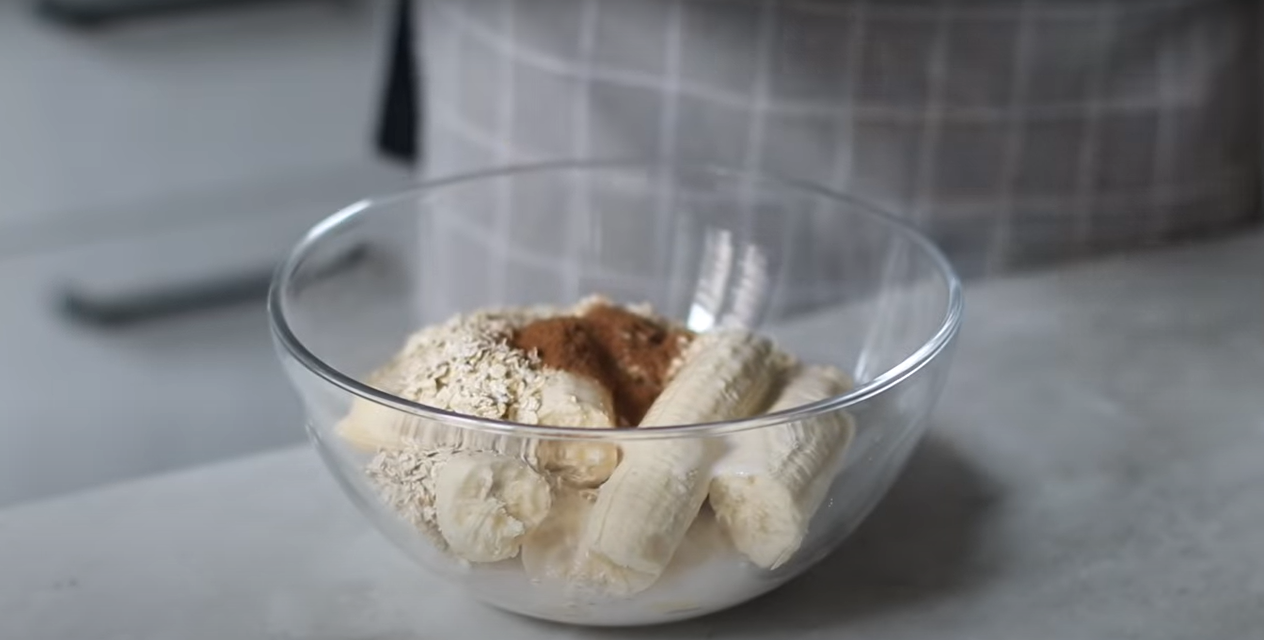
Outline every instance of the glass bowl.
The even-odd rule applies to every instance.
[[[313,227],[279,269],[270,295],[269,313],[280,357],[304,404],[311,441],[341,486],[375,526],[424,568],[487,604],[530,616],[577,624],[628,625],[678,621],[730,607],[776,588],[819,562],[853,531],[885,493],[916,445],[943,384],[963,308],[960,283],[939,249],[903,222],[847,197],[820,188],[716,167],[610,162],[568,162],[506,168],[430,182],[406,193],[355,203]],[[338,426],[354,406],[384,421],[476,442],[496,442],[496,451],[527,451],[540,446],[592,444],[624,453],[633,446],[680,447],[701,443],[723,450],[751,434],[838,418],[850,426],[849,441],[819,475],[816,508],[804,525],[797,549],[768,569],[735,550],[705,504],[678,549],[659,549],[672,559],[660,577],[621,592],[575,587],[562,572],[540,571],[538,554],[482,563],[452,558],[432,534],[414,525],[422,507],[385,490],[374,462],[391,453],[361,448],[339,435]],[[789,410],[728,422],[635,429],[589,429],[523,425],[460,415],[393,396],[367,384],[368,375],[395,355],[411,333],[461,312],[524,305],[570,305],[593,293],[624,303],[649,303],[655,311],[700,332],[724,325],[748,326],[806,362],[834,365],[854,378],[850,392]],[[578,544],[573,534],[549,552],[573,564]],[[421,464],[409,471],[422,477],[431,470]]]

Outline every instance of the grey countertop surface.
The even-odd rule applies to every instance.
[[[983,283],[968,290],[966,321],[952,374],[927,438],[890,494],[844,547],[807,575],[767,597],[726,613],[667,627],[598,630],[535,622],[483,607],[422,573],[367,525],[308,449],[285,450],[0,510],[0,639],[204,639],[243,638],[368,639],[484,637],[543,638],[998,638],[1257,638],[1264,634],[1264,243],[1264,234]]]

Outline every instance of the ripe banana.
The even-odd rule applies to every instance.
[[[452,553],[471,562],[493,562],[514,557],[518,554],[523,539],[546,518],[551,502],[551,492],[547,482],[524,462],[507,456],[484,452],[458,452],[437,468],[434,485],[436,521],[440,532]]]
[[[609,427],[614,425],[614,413],[612,393],[601,383],[588,377],[561,370],[548,368],[540,372],[539,389],[540,404],[534,424],[570,427]]]
[[[414,444],[423,450],[446,448],[476,451],[490,451],[526,460],[538,469],[548,471],[567,483],[582,487],[596,486],[608,478],[618,463],[619,451],[616,444],[581,440],[541,440],[487,433],[445,424],[393,409],[358,397],[348,415],[335,428],[341,437],[357,448],[366,451],[396,450],[406,445]],[[532,424],[597,428],[614,426],[614,410],[610,392],[596,381],[561,370],[549,369],[539,372],[532,395],[539,398],[538,407],[533,404],[524,418]]]
[[[720,453],[717,440],[704,438],[677,438],[653,441],[633,441],[623,445],[623,459],[600,491],[585,525],[575,571],[578,580],[614,595],[631,595],[648,587],[662,574],[706,498],[710,477],[710,466]],[[639,427],[647,428],[744,418],[761,410],[777,373],[771,341],[742,330],[726,330],[703,334],[691,344],[679,371],[651,406]]]
[[[568,576],[586,519],[591,510],[596,492],[591,489],[581,490],[563,488],[555,492],[552,505],[546,519],[523,540],[521,555],[524,569],[531,578],[563,580]]]
[[[615,414],[611,391],[595,380],[564,371],[549,369],[542,373],[541,402],[538,423],[544,425],[570,427],[608,428],[615,427]],[[535,465],[565,483],[580,487],[595,487],[608,479],[618,464],[620,452],[618,446],[612,442],[600,442],[583,439],[570,440],[548,440],[532,441],[526,455]]]
[[[426,424],[423,418],[387,407],[369,400],[355,398],[349,413],[335,426],[336,433],[343,439],[356,448],[366,452],[373,452],[399,449],[409,442],[419,441],[419,436],[423,431]]]
[[[746,431],[733,435],[732,472],[721,472],[710,482],[710,503],[722,527],[727,531],[735,546],[755,564],[772,570],[789,560],[798,549],[837,469],[837,462],[852,437],[854,426],[850,415],[838,410],[803,421]],[[800,368],[792,374],[769,411],[781,411],[845,393],[852,386],[846,374],[832,367],[813,366]]]

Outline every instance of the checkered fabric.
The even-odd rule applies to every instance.
[[[444,175],[501,164],[576,157],[644,157],[713,162],[810,181],[849,193],[916,222],[940,243],[963,274],[970,276],[1210,233],[1259,219],[1261,168],[1260,110],[1262,11],[1254,0],[870,0],[424,0],[417,19],[423,75],[423,166],[427,175]],[[512,213],[487,217],[484,238],[506,238]]]

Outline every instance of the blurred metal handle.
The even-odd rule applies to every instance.
[[[99,327],[116,327],[238,304],[263,301],[267,296],[274,271],[270,268],[262,268],[235,275],[214,277],[199,281],[125,294],[106,296],[95,295],[70,286],[65,289],[60,300],[60,312],[72,322]],[[309,274],[309,278],[316,279],[331,275],[356,265],[369,257],[368,246],[355,245]]]
[[[93,27],[121,20],[149,17],[181,11],[197,9],[205,9],[280,1],[296,2],[300,0],[37,0],[35,7],[39,14],[55,22],[74,27]],[[302,0],[310,2],[317,1],[349,7],[353,0]]]

